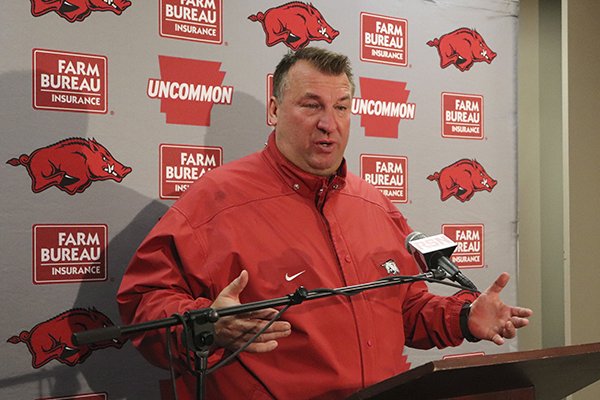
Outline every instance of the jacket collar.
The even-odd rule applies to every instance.
[[[331,177],[324,177],[312,174],[302,170],[287,159],[280,151],[277,147],[275,141],[275,130],[269,136],[266,147],[263,151],[263,155],[285,183],[289,187],[303,196],[314,199],[316,194],[322,189],[325,191],[342,189],[345,185],[345,180],[347,172],[347,168],[345,158],[342,162],[335,175]]]

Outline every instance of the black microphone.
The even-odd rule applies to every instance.
[[[478,291],[477,287],[471,282],[449,258],[457,246],[457,244],[443,234],[428,236],[420,232],[413,231],[406,237],[405,246],[409,253],[413,255],[421,269],[424,271],[439,269],[445,272],[448,278],[467,288],[474,291]]]

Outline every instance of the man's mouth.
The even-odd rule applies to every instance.
[[[318,147],[324,150],[328,150],[333,148],[334,144],[334,142],[330,141],[320,141],[316,142],[317,147]]]

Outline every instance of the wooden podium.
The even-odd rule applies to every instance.
[[[497,400],[501,399],[520,400],[538,400],[561,399],[600,379],[600,343],[587,344],[501,354],[458,357],[430,362],[393,377],[353,394],[347,400],[378,399],[410,399]]]

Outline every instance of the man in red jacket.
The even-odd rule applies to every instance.
[[[418,275],[417,265],[402,245],[411,230],[397,208],[375,188],[347,170],[344,153],[349,137],[351,108],[354,86],[348,57],[317,48],[307,48],[285,55],[274,73],[274,94],[269,103],[269,120],[275,127],[264,150],[215,169],[198,181],[173,205],[140,246],[125,273],[118,296],[123,321],[129,325],[208,307],[219,309],[250,302],[286,296],[300,286],[308,288],[335,288],[374,281],[395,272],[392,263],[402,275]],[[448,297],[431,294],[423,281],[362,292],[351,297],[335,296],[314,300],[290,308],[236,358],[207,377],[207,397],[219,399],[338,399],[410,368],[402,351],[405,345],[422,349],[460,345],[465,338],[472,340],[486,339],[501,344],[527,323],[532,310],[505,305],[498,297],[509,278],[504,273],[481,295],[464,291]],[[278,312],[275,308],[219,319],[215,325],[215,343],[209,362],[211,366],[241,347]],[[133,342],[153,364],[168,367],[162,332],[150,331],[133,338]],[[195,378],[182,367],[187,356],[178,335],[172,336],[181,379],[180,394],[193,399],[195,391]]]

